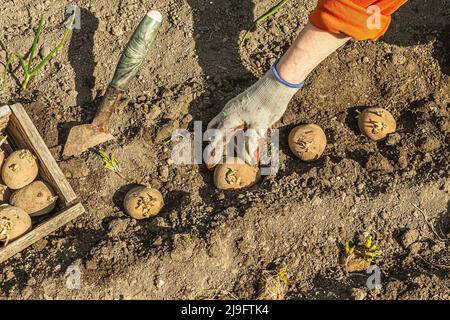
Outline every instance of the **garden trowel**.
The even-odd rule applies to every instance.
[[[91,124],[87,124],[75,126],[70,130],[63,152],[63,157],[77,156],[90,148],[115,138],[109,131],[108,126],[109,120],[116,106],[124,93],[128,88],[129,83],[136,74],[146,58],[147,54],[155,39],[162,20],[161,14],[157,11],[152,10],[144,17],[136,29],[123,52],[115,72],[113,79],[108,87],[97,112]]]

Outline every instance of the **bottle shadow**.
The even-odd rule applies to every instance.
[[[81,118],[80,122],[74,121],[58,124],[58,130],[60,134],[59,139],[59,143],[65,143],[69,132],[72,127],[79,124],[88,122],[94,116],[96,109],[96,102],[94,99],[92,91],[95,85],[95,80],[94,73],[95,67],[94,44],[95,46],[94,37],[99,25],[99,20],[94,14],[85,8],[79,6],[80,12],[80,29],[74,28],[71,37],[68,52],[68,58],[75,74],[75,89],[77,93],[76,102],[80,109],[79,113]]]

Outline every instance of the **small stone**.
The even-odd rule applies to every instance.
[[[426,138],[422,140],[420,144],[423,152],[430,152],[435,150],[441,147],[441,143],[438,138],[433,137],[429,136],[431,137],[426,137]]]
[[[405,64],[407,60],[405,56],[402,54],[394,54],[392,57],[392,63],[395,65],[401,65]]]
[[[28,286],[26,286],[21,292],[21,294],[22,298],[26,300],[30,298],[33,294],[33,290],[32,287]]]
[[[419,237],[419,233],[417,230],[413,229],[409,229],[403,233],[400,240],[405,249],[406,248],[407,248],[412,244],[417,241]]]
[[[37,252],[39,252],[45,249],[45,248],[48,243],[48,241],[44,239],[42,239],[38,241],[33,244],[33,249]]]
[[[396,133],[395,133],[388,135],[388,137],[386,138],[386,142],[385,142],[387,146],[393,146],[397,144],[401,141],[401,137],[400,134]]]
[[[145,117],[147,120],[152,121],[156,119],[161,113],[161,108],[157,106],[154,106],[150,108],[150,110],[146,113]]]
[[[143,95],[139,95],[136,100],[139,103],[143,103],[147,102],[148,98],[146,95],[142,94]]]
[[[354,288],[353,290],[352,288],[352,295],[355,300],[365,300],[367,296],[367,294],[366,290],[358,288]]]
[[[408,247],[409,251],[410,256],[411,255],[415,255],[419,253],[422,249],[423,247],[422,243],[418,242],[416,242],[412,244]]]
[[[400,155],[398,159],[398,165],[399,165],[401,169],[405,169],[408,165],[408,159],[407,154],[404,150],[403,152],[400,152]]]
[[[393,167],[390,163],[389,160],[380,154],[375,154],[370,156],[368,161],[366,165],[366,168],[370,171],[380,171],[384,172],[389,173],[393,172],[394,168]]]
[[[90,260],[86,262],[86,269],[89,270],[96,270],[98,267],[97,263],[95,261],[91,260]]]
[[[66,177],[76,179],[83,178],[88,176],[90,172],[90,170],[87,164],[83,161],[81,161],[77,159],[72,159],[74,160],[69,160],[64,162],[60,162],[59,164],[61,169]]]
[[[117,26],[111,29],[111,34],[118,37],[123,35],[123,29],[121,27]]]
[[[171,122],[163,126],[159,131],[156,136],[156,142],[159,143],[160,143],[167,139],[171,137],[172,133],[174,130],[179,128],[179,122],[177,121],[171,121]]]
[[[433,252],[437,253],[444,252],[445,248],[446,250],[446,246],[445,242],[441,241],[437,242],[432,246],[432,248]]]
[[[40,55],[41,59],[44,59],[50,52],[51,51],[48,46],[45,45],[45,42],[41,47],[39,51],[39,57]]]
[[[161,279],[157,280],[157,285],[158,289],[162,289],[160,288],[164,287],[165,283],[165,281]]]
[[[108,236],[113,237],[114,237],[122,233],[127,229],[129,222],[129,220],[127,219],[117,219],[110,222],[108,227],[109,229]]]
[[[159,173],[162,180],[167,180],[167,179],[169,176],[169,168],[166,166],[161,166],[159,169]]]
[[[182,123],[183,126],[187,126],[191,121],[192,123],[193,117],[191,114],[186,114],[183,118],[181,123]]]

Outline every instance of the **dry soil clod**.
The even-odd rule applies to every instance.
[[[382,140],[386,138],[388,134],[395,132],[396,128],[396,122],[394,118],[390,112],[382,108],[368,108],[361,112],[358,119],[358,125],[361,132],[370,139],[374,141]]]
[[[15,190],[20,189],[31,183],[37,177],[38,173],[38,163],[35,156],[28,150],[23,149],[12,152],[7,158],[4,163],[2,167],[2,179],[5,184],[10,188]]]
[[[295,127],[290,133],[288,139],[288,143],[291,150],[297,157],[304,161],[312,161],[318,159],[323,153],[325,149],[327,142],[326,136],[322,128],[315,124],[307,124]]]
[[[158,190],[151,188],[143,186],[137,186],[129,191],[126,195],[124,199],[124,207],[126,212],[132,217],[136,219],[143,219],[152,217],[157,215],[160,211],[164,205],[164,200],[162,194]]]
[[[242,160],[238,158],[233,158],[231,157],[226,159],[224,163],[217,166],[214,173],[214,182],[215,186],[219,189],[225,190],[230,189],[240,189],[244,188],[249,187],[257,183],[260,177],[260,172],[258,167],[249,165]]]

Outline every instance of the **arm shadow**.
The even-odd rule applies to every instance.
[[[383,41],[387,43],[405,47],[432,42],[434,47],[433,57],[437,60],[443,73],[450,76],[450,1],[430,0],[425,2],[420,0],[410,0],[400,8],[393,16],[392,22],[388,31],[381,39]]]

